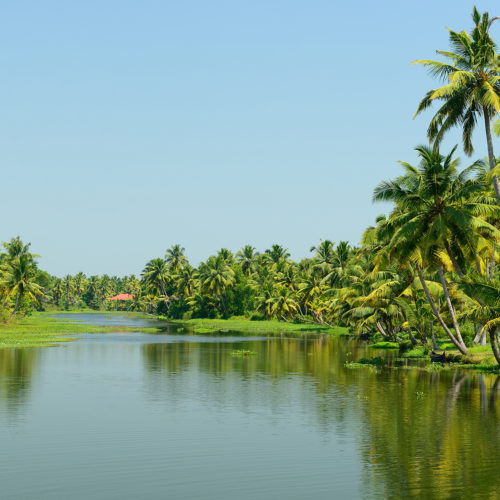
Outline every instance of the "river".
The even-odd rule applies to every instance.
[[[500,498],[500,485],[496,475],[500,464],[499,377],[467,371],[449,370],[438,372],[404,368],[346,368],[345,362],[373,356],[395,357],[393,352],[374,351],[363,342],[343,337],[295,336],[195,335],[177,332],[176,327],[166,325],[164,334],[120,332],[120,325],[152,326],[153,321],[94,314],[71,317],[95,323],[117,325],[117,333],[84,335],[74,342],[52,348],[0,350],[0,498],[5,499],[271,499]],[[238,358],[233,351],[245,349],[256,353]]]

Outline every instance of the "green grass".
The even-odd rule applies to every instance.
[[[186,325],[196,333],[218,333],[239,332],[260,334],[281,333],[322,333],[340,335],[348,335],[348,329],[341,327],[331,327],[312,324],[305,324],[289,323],[275,320],[259,321],[252,321],[245,318],[238,317],[229,319],[194,319],[182,321],[173,321],[176,323],[181,323]]]
[[[371,344],[372,349],[373,348],[380,349],[399,349],[400,345],[396,342],[386,341],[381,341]]]
[[[159,331],[155,328],[122,327],[93,325],[84,324],[67,319],[55,318],[50,316],[59,312],[66,313],[66,311],[51,311],[49,312],[35,312],[30,316],[9,322],[10,323],[0,325],[0,348],[53,346],[63,342],[71,341],[76,339],[78,334],[91,333],[107,333],[119,331],[142,331],[152,333]],[[120,313],[126,315],[128,315],[132,313]],[[132,316],[137,317],[134,312]]]

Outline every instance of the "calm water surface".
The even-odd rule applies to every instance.
[[[178,333],[172,325],[164,334],[122,333],[84,336],[76,342],[57,348],[0,350],[0,499],[136,499],[141,498],[208,499],[491,498],[500,498],[500,435],[497,394],[500,383],[498,377],[455,371],[436,373],[409,369],[354,370],[343,367],[346,360],[384,354],[354,340],[318,336],[292,337],[198,336]],[[151,326],[151,321],[93,314],[70,317],[103,324]],[[257,354],[242,360],[231,355],[235,349],[250,349]]]

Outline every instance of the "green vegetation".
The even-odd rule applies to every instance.
[[[77,334],[94,333],[106,333],[120,331],[138,331],[138,327],[123,327],[92,325],[84,324],[70,320],[50,317],[50,313],[44,313],[36,312],[31,315],[6,324],[0,327],[0,348],[15,347],[27,347],[50,346],[55,345],[61,342],[67,342],[77,339]],[[157,328],[151,328],[141,328],[140,331],[151,333],[159,331]]]
[[[189,326],[196,333],[210,333],[239,332],[259,334],[292,333],[313,333],[317,332],[330,334],[345,335],[349,333],[347,328],[343,327],[331,327],[323,325],[296,323],[290,323],[274,320],[250,321],[244,318],[232,318],[230,319],[194,319],[178,322]]]

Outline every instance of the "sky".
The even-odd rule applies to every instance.
[[[166,248],[179,242],[194,265],[223,247],[236,251],[247,243],[262,251],[275,242],[287,247],[295,260],[311,255],[309,249],[323,239],[358,243],[365,228],[390,206],[371,203],[373,189],[380,181],[400,175],[398,160],[415,161],[414,146],[426,142],[426,130],[432,111],[412,119],[418,103],[428,89],[439,86],[422,67],[409,65],[414,59],[435,58],[435,49],[448,50],[447,28],[470,30],[472,3],[459,0],[386,1],[282,0],[161,0],[19,1],[3,3],[0,19],[0,61],[2,69],[0,101],[1,242],[20,235],[41,258],[40,267],[57,276],[77,273],[122,275],[141,272],[148,259],[164,255]],[[484,132],[480,126],[475,136],[476,159],[486,156]],[[477,8],[500,16],[500,5],[494,1],[476,1]],[[449,148],[460,141],[459,131],[448,134],[443,149]],[[491,31],[500,40],[500,22]]]

